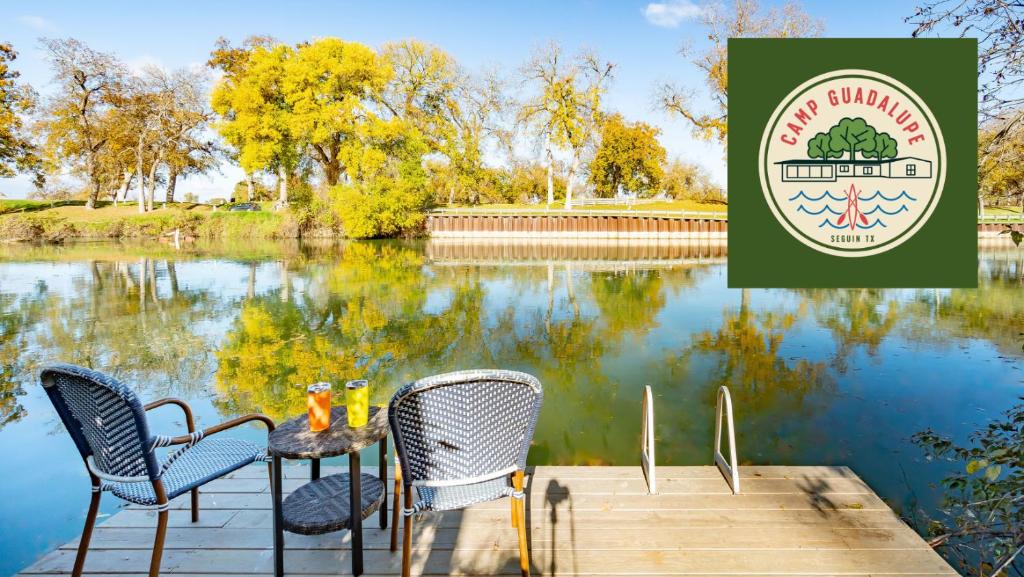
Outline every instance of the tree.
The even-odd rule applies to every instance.
[[[167,186],[164,203],[173,203],[177,179],[196,174],[203,174],[216,166],[220,150],[206,135],[212,115],[207,105],[205,95],[207,87],[205,73],[180,69],[169,74],[159,69],[151,69],[148,81],[153,90],[162,95],[160,102],[164,110],[161,116],[159,145],[162,151],[160,155],[167,169]]]
[[[45,151],[47,160],[54,165],[70,164],[72,168],[83,176],[89,185],[87,208],[93,208],[103,186],[102,157],[106,150],[113,127],[106,112],[123,103],[127,73],[123,64],[111,55],[93,50],[76,39],[44,39],[43,44],[48,53],[54,75],[53,79],[58,88],[46,105],[39,127],[45,138]]]
[[[207,64],[222,71],[223,75],[211,94],[211,106],[221,119],[213,126],[235,151],[239,164],[251,180],[254,173],[265,170],[277,172],[280,198],[281,203],[287,202],[287,190],[288,174],[299,164],[300,144],[291,127],[292,110],[284,94],[286,61],[293,56],[294,50],[265,37],[252,37],[242,47],[236,48],[221,39]]]
[[[565,149],[570,157],[565,199],[565,208],[572,209],[572,196],[584,151],[592,142],[600,116],[601,100],[614,70],[614,64],[600,60],[595,53],[583,51],[566,62],[559,45],[552,43],[536,51],[521,71],[523,79],[534,86],[535,94],[522,107],[519,116],[520,121],[533,125],[541,137],[548,170],[548,204],[554,204],[553,172],[554,166],[553,145]]]
[[[319,165],[326,185],[334,186],[363,152],[367,141],[377,138],[395,128],[385,126],[374,105],[391,75],[389,67],[372,49],[358,42],[349,42],[336,38],[324,38],[299,45],[291,57],[284,59],[281,89],[286,107],[285,123],[289,131],[300,144],[312,150],[311,159]]]
[[[33,144],[24,132],[22,116],[30,113],[35,109],[37,98],[31,88],[18,82],[19,72],[11,69],[9,64],[17,58],[17,53],[10,44],[0,43],[0,177],[11,177],[20,172],[30,172],[35,175],[37,187],[41,186],[43,177],[38,156]]]
[[[208,67],[220,72],[223,85],[228,86],[237,86],[240,78],[244,75],[252,51],[256,46],[269,47],[277,43],[273,37],[253,35],[247,38],[241,46],[232,46],[228,40],[222,37],[218,39],[207,63]],[[246,169],[246,182],[248,189],[248,198],[253,198],[255,193],[254,188],[255,180],[253,172]],[[238,163],[240,151],[235,149],[226,151]],[[211,101],[215,101],[217,93],[213,93]],[[225,109],[230,110],[230,105],[223,103]]]
[[[508,107],[501,80],[492,73],[475,78],[462,69],[453,57],[438,47],[415,40],[386,43],[380,53],[393,72],[383,94],[383,104],[390,113],[407,121],[420,132],[431,153],[443,156],[445,161],[433,163],[431,174],[441,178],[437,181],[431,178],[433,186],[444,186],[449,204],[459,200],[474,203],[480,201],[480,191],[492,184],[491,175],[483,163],[485,143],[499,132],[499,117]]]
[[[1024,569],[1021,554],[1024,549],[1024,525],[1020,505],[1024,498],[1024,486],[1021,475],[1024,470],[1024,404],[1018,403],[985,427],[971,434],[967,443],[961,443],[928,429],[914,436],[913,441],[925,451],[928,457],[956,463],[959,469],[941,482],[948,489],[942,508],[946,515],[930,521],[931,545],[944,549],[946,554],[959,564],[964,574],[991,575],[1020,575]]]
[[[979,125],[993,130],[979,138],[979,144],[985,143],[979,150],[979,185],[977,205],[979,216],[984,214],[984,192],[987,170],[1002,166],[997,162],[989,162],[989,156],[999,156],[1002,141],[1018,137],[1024,130],[1024,69],[1021,63],[1024,59],[1024,12],[1020,3],[1001,0],[965,0],[961,2],[949,2],[945,0],[929,0],[916,7],[914,14],[904,20],[916,26],[912,36],[941,35],[947,31],[957,36],[977,38],[979,51],[978,66],[979,77],[978,98]]]
[[[807,153],[809,158],[829,159],[842,157],[845,152],[849,154],[849,161],[853,162],[856,158],[856,153],[860,152],[862,157],[879,159],[896,157],[898,153],[897,142],[887,133],[879,132],[862,118],[847,118],[842,119],[826,132],[818,133],[808,141]]]
[[[1024,131],[1016,131],[1000,139],[999,143],[992,145],[991,141],[996,137],[1000,128],[999,123],[983,126],[979,133],[979,193],[997,204],[1002,199],[1007,205],[1015,195],[1020,197],[1017,203],[1024,209]]]
[[[763,11],[756,0],[733,0],[728,4],[708,3],[701,12],[701,23],[706,28],[710,47],[702,53],[694,55],[688,45],[678,51],[702,71],[715,108],[714,112],[702,112],[693,104],[691,92],[672,84],[665,84],[659,87],[656,97],[660,107],[671,114],[681,116],[692,125],[695,135],[702,140],[715,140],[721,144],[725,143],[728,129],[727,124],[728,107],[727,42],[729,38],[755,38],[759,37],[778,38],[815,37],[821,34],[823,25],[820,21],[811,17],[795,2],[787,3],[781,7]]]
[[[906,18],[907,22],[916,26],[912,36],[940,35],[947,30],[960,37],[970,36],[978,39],[979,49],[978,69],[979,75],[979,114],[982,121],[1007,121],[994,142],[1019,127],[1024,117],[1024,93],[1020,89],[1024,84],[1024,24],[1024,8],[1020,3],[1003,0],[965,0],[961,2],[950,2],[946,0],[930,0],[916,7],[913,15]]]
[[[672,159],[665,168],[662,181],[665,194],[670,197],[679,200],[687,199],[703,203],[726,203],[726,198],[722,189],[713,183],[710,176],[705,169],[698,165],[683,162],[677,159]]]
[[[660,130],[642,122],[627,123],[620,114],[607,115],[601,126],[600,143],[590,166],[590,178],[599,197],[611,197],[623,191],[629,191],[647,197],[657,191],[660,186],[667,153],[658,140]]]

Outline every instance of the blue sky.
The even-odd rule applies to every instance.
[[[246,2],[186,1],[146,3],[80,2],[15,3],[0,14],[0,41],[11,42],[20,54],[15,66],[40,93],[47,92],[50,74],[38,43],[38,37],[76,37],[98,50],[113,52],[136,69],[150,63],[170,69],[203,64],[217,37],[224,36],[236,43],[253,34],[268,34],[289,43],[317,37],[334,36],[378,46],[387,41],[413,37],[439,45],[470,70],[497,67],[511,74],[537,45],[554,39],[571,51],[584,45],[617,65],[617,74],[607,96],[607,106],[630,118],[643,120],[662,128],[662,142],[671,155],[704,165],[718,183],[725,184],[725,167],[722,149],[693,139],[685,123],[654,109],[653,92],[658,83],[669,80],[691,88],[703,99],[703,81],[697,70],[676,52],[685,41],[699,49],[706,41],[695,17],[702,3],[697,0],[624,1],[498,2],[365,2],[251,1]],[[841,2],[823,1],[803,3],[806,10],[824,21],[826,37],[909,37],[913,27],[902,20],[914,11],[915,1],[871,0]],[[220,173],[181,182],[178,191],[198,193],[202,199],[220,195],[239,178],[239,171],[225,164]],[[22,197],[31,190],[26,178],[0,179],[0,192],[9,198]],[[762,0],[766,6],[780,3]]]

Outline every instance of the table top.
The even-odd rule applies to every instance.
[[[351,509],[349,501],[350,475],[345,473],[326,476],[301,486],[283,501],[282,510],[283,528],[289,532],[306,535],[318,535],[345,529],[351,529]],[[360,519],[365,519],[378,510],[385,498],[385,490],[383,481],[377,477],[363,473],[360,477]]]
[[[288,459],[315,459],[332,457],[355,452],[370,446],[387,437],[389,429],[386,407],[370,407],[368,423],[364,427],[352,428],[347,425],[347,412],[345,406],[334,406],[331,411],[331,424],[325,431],[313,432],[309,430],[308,415],[303,415],[289,420],[275,428],[269,435],[268,450],[270,455]]]

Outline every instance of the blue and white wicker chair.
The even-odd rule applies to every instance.
[[[470,370],[428,377],[403,386],[390,401],[389,418],[398,457],[394,495],[396,514],[399,509],[399,500],[404,484],[404,529],[402,571],[404,577],[410,576],[413,516],[420,512],[459,509],[477,503],[511,497],[512,523],[518,532],[521,571],[524,577],[530,575],[523,484],[527,455],[543,400],[542,386],[535,377],[521,372],[498,370]],[[392,526],[391,551],[396,550],[397,522]],[[414,504],[413,486],[418,497]]]
[[[200,431],[195,431],[191,409],[184,401],[169,398],[142,405],[133,391],[116,380],[93,370],[64,364],[47,367],[40,374],[44,388],[85,462],[92,483],[92,498],[73,569],[73,577],[81,575],[102,492],[109,491],[121,498],[135,504],[154,507],[159,513],[149,573],[150,577],[158,577],[168,520],[169,500],[190,491],[192,522],[198,522],[198,488],[204,484],[251,463],[264,460],[266,449],[249,442],[230,438],[207,438],[215,433],[252,421],[261,421],[272,431],[274,424],[266,415],[252,414],[236,418]],[[169,404],[178,405],[184,412],[189,434],[174,437],[150,435],[145,411]],[[156,453],[156,448],[178,446],[161,459]]]

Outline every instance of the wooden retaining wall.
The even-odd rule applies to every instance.
[[[429,234],[436,238],[505,238],[560,239],[582,238],[595,239],[727,239],[728,220],[682,216],[639,214],[635,215],[546,214],[460,214],[430,213],[427,218],[426,227]],[[998,237],[1006,229],[1003,223],[978,223],[978,235],[983,238]],[[1014,229],[1024,233],[1024,224],[1013,224]]]
[[[1002,223],[978,223],[978,231],[979,237],[987,238],[1001,236],[1005,238],[1007,236],[1002,232],[1006,229],[1006,225]],[[1012,224],[1013,229],[1020,232],[1024,232],[1024,224]]]
[[[664,216],[638,215],[529,215],[447,214],[431,213],[427,219],[427,230],[432,237],[515,238],[585,238],[630,239],[656,238],[663,239],[725,239],[727,232],[727,220]]]

